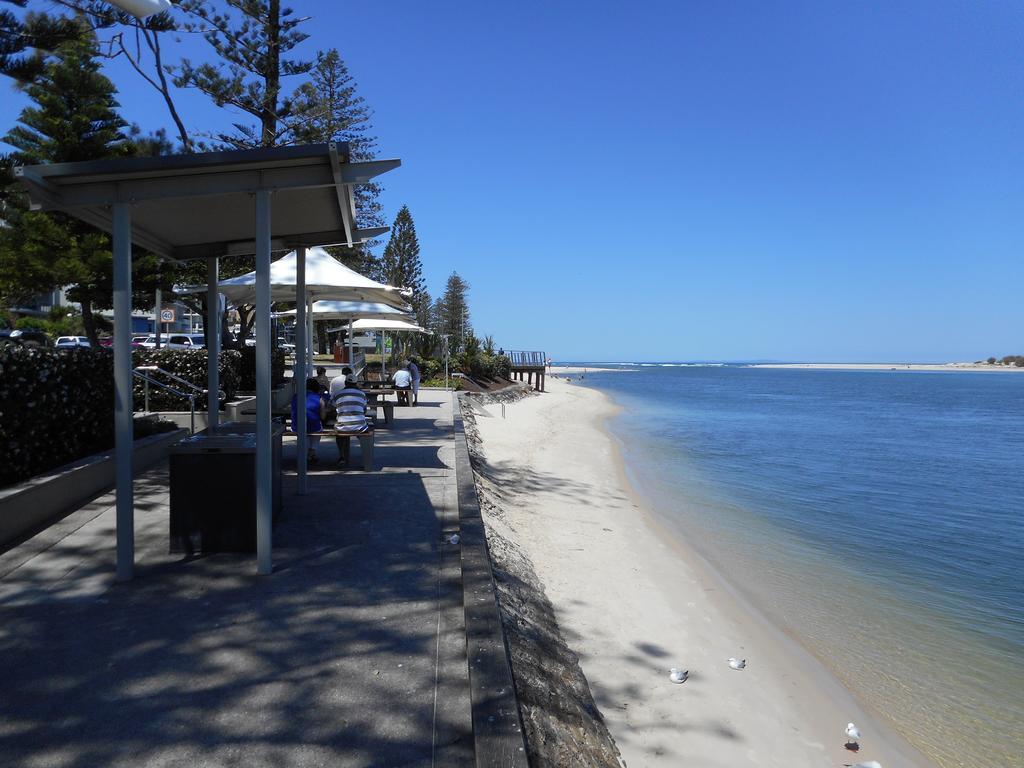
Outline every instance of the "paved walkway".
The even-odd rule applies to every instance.
[[[410,766],[472,764],[473,749],[458,556],[442,537],[458,520],[450,394],[425,390],[416,409],[396,409],[395,425],[376,434],[376,472],[313,470],[307,497],[295,496],[294,441],[285,441],[284,515],[274,534],[274,575],[257,577],[254,555],[223,554],[186,559],[167,553],[168,501],[166,465],[136,479],[137,576],[131,583],[114,584],[114,497],[106,494],[0,558],[0,761],[6,766]],[[333,466],[337,448],[327,440],[320,446],[321,468]]]

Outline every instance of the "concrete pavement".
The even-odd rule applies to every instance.
[[[329,470],[337,456],[333,441],[323,441],[306,497],[295,496],[294,441],[285,441],[284,515],[274,534],[274,575],[257,577],[254,555],[220,554],[188,558],[168,554],[167,465],[136,478],[137,577],[130,583],[114,584],[114,497],[108,493],[0,557],[0,749],[4,766],[409,766],[473,764],[473,742],[458,550],[444,540],[459,524],[450,392],[423,391],[418,408],[399,408],[393,428],[376,432],[375,473]]]

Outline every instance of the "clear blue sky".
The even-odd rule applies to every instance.
[[[561,360],[650,360],[747,359],[883,361],[945,361],[1024,352],[1024,7],[1020,2],[823,2],[759,3],[341,2],[293,0],[294,9],[313,16],[301,53],[337,45],[371,106],[383,156],[402,158],[403,167],[387,176],[384,201],[389,218],[406,202],[415,217],[429,289],[436,295],[453,269],[469,281],[473,327],[507,348],[542,349]],[[167,123],[161,103],[139,81],[115,70],[126,118],[150,129]],[[229,121],[233,116],[186,94],[180,104],[191,127]],[[0,111],[6,129],[21,102],[7,89]]]

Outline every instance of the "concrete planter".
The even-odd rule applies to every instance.
[[[45,524],[65,515],[100,493],[112,487],[115,482],[114,450],[110,449],[49,471],[14,486],[0,490],[0,547],[20,538]],[[154,435],[135,441],[133,457],[135,472],[141,471],[168,456],[169,447],[187,435],[187,430],[179,429],[172,432]]]

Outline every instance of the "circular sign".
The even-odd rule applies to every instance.
[[[160,313],[160,318],[161,322],[167,323],[171,323],[175,321],[176,314],[174,309],[162,309]]]

